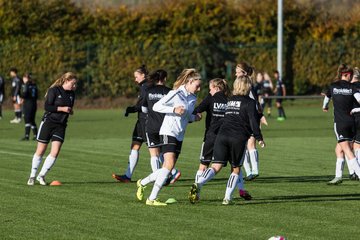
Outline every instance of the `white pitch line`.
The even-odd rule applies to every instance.
[[[31,157],[31,155],[22,153],[11,152],[0,150],[0,154],[3,154],[1,153],[6,154],[20,156]]]

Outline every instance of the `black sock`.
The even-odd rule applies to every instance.
[[[25,124],[25,138],[29,139],[30,130],[31,128],[30,124]]]
[[[38,136],[37,135],[37,128],[36,124],[31,126],[33,133],[34,137]]]

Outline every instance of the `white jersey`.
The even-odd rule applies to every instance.
[[[194,110],[196,102],[196,95],[191,93],[187,92],[183,84],[176,90],[172,90],[164,97],[154,104],[153,111],[164,113],[166,114],[163,121],[159,134],[162,135],[167,135],[175,137],[179,141],[183,141],[186,127],[189,122],[195,121],[195,115],[192,114]],[[184,115],[180,116],[174,113],[174,109],[179,106],[183,106],[185,109]]]

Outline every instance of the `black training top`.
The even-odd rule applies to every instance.
[[[43,121],[48,120],[55,123],[59,123],[65,125],[66,125],[68,117],[69,117],[69,113],[61,112],[57,112],[57,107],[63,107],[65,106],[73,108],[75,97],[75,95],[74,91],[72,91],[64,90],[62,86],[56,86],[49,89],[45,100],[45,112],[43,117]]]
[[[212,96],[209,94],[200,104],[194,111],[195,114],[200,112],[203,111],[207,111],[207,118],[205,119],[209,121],[209,122],[206,123],[206,129],[205,136],[208,132],[211,133],[217,134],[222,124],[226,108],[227,101],[227,97],[225,95],[222,91],[216,93]],[[209,120],[208,119],[208,115],[209,116]]]
[[[36,84],[35,83],[27,82],[21,86],[21,94],[20,94],[22,98],[23,98],[25,103],[29,102],[36,103],[36,102],[38,98],[38,89]]]
[[[4,95],[2,94],[4,94],[5,86],[5,82],[3,77],[1,75],[0,78],[0,94]]]
[[[218,134],[219,134],[234,138],[243,138],[247,139],[253,134],[256,140],[262,140],[263,138],[258,124],[257,117],[256,102],[248,96],[244,96],[234,95],[228,100],[224,119]]]
[[[282,80],[280,79],[278,79],[276,83],[276,96],[283,96],[284,92],[283,91],[283,87],[285,87],[285,86]]]
[[[13,97],[16,96],[20,95],[21,85],[22,85],[22,81],[16,76],[17,77],[12,78],[12,95]]]
[[[354,95],[357,91],[356,87],[354,85],[347,81],[343,80],[338,80],[340,81],[333,82],[328,89],[326,93],[327,98],[332,98],[334,107],[334,122],[337,123],[346,122],[350,122],[354,120],[350,114],[350,113],[353,107],[354,102],[355,100]]]
[[[167,95],[167,94],[171,89],[163,85],[157,85],[149,88],[147,90],[144,102],[143,101],[143,106],[147,108],[148,110],[148,114],[146,124],[146,132],[151,133],[159,133],[165,114],[154,111],[153,112],[153,107],[155,103],[159,101],[162,98]]]
[[[266,93],[267,95],[271,95],[273,94],[270,82],[270,80],[264,80],[261,85],[261,92],[264,96]]]
[[[129,113],[133,113],[138,112],[138,119],[142,119],[145,120],[147,115],[146,113],[143,113],[141,107],[142,107],[146,97],[146,93],[148,88],[149,88],[149,85],[146,79],[139,83],[140,91],[138,97],[137,103],[129,108]]]

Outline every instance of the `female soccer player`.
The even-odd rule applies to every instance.
[[[257,151],[255,138],[251,135],[247,144],[247,149],[244,162],[244,167],[246,174],[246,180],[250,181],[253,180],[259,176],[259,156]],[[254,82],[251,76],[253,75],[255,69],[245,62],[242,62],[237,65],[236,70],[236,77],[249,76],[252,83],[252,86],[249,93],[250,98],[255,99],[258,113],[258,117],[257,119],[260,127],[260,122],[267,125],[266,118],[263,116],[261,107],[259,102],[258,97],[254,88]],[[240,190],[241,183],[239,183],[239,192]]]
[[[22,82],[20,78],[18,77],[16,68],[11,68],[10,71],[10,75],[12,79],[12,98],[14,109],[15,114],[15,118],[14,119],[9,122],[11,123],[20,123],[22,118],[21,104],[21,100],[20,93]]]
[[[137,181],[137,197],[139,201],[143,200],[144,189],[146,185],[152,182],[155,182],[151,193],[146,201],[146,205],[157,206],[166,206],[167,204],[159,201],[157,198],[158,194],[165,183],[169,174],[174,167],[181,151],[182,143],[184,138],[185,130],[189,122],[200,120],[198,116],[193,114],[196,102],[196,93],[200,91],[201,77],[199,73],[194,69],[184,69],[177,79],[172,90],[166,96],[161,99],[153,106],[153,110],[157,112],[166,114],[160,129],[160,137],[162,145],[162,152],[164,156],[164,162],[162,167],[145,178]]]
[[[146,138],[145,135],[145,126],[146,118],[147,114],[142,112],[142,108],[143,102],[146,96],[146,92],[149,85],[147,79],[148,71],[145,65],[142,66],[135,70],[134,73],[135,82],[139,85],[140,91],[136,105],[127,107],[125,114],[125,118],[131,113],[138,113],[138,118],[134,128],[132,138],[131,149],[128,162],[128,166],[126,171],[124,175],[112,174],[112,177],[120,182],[127,183],[131,182],[131,179],[139,158],[139,151],[142,145]]]
[[[46,185],[45,176],[55,163],[65,138],[65,133],[67,125],[67,121],[70,114],[73,114],[73,108],[75,97],[75,93],[77,78],[73,72],[67,72],[53,83],[48,90],[45,96],[45,111],[39,130],[37,137],[38,145],[37,143],[37,148],[32,160],[32,166],[29,180],[27,184],[30,185],[35,185],[35,177],[37,170],[41,163],[44,154],[51,139],[52,140],[50,153],[46,158],[41,170],[36,179],[41,185]]]
[[[248,96],[251,88],[251,79],[247,76],[243,76],[237,78],[234,82],[233,96],[229,98],[223,122],[221,126],[215,142],[214,152],[212,164],[201,176],[198,181],[198,183],[194,183],[189,194],[189,199],[192,204],[199,200],[200,192],[201,187],[210,180],[227,164],[228,160],[232,167],[232,172],[229,178],[223,203],[225,205],[231,204],[232,194],[237,184],[246,149],[247,142],[252,133],[262,147],[265,146],[259,126],[257,118],[258,118],[258,112],[256,108],[256,102]]]
[[[282,80],[278,71],[277,70],[273,70],[275,71],[273,72],[276,83],[275,92],[276,96],[286,96],[286,90],[285,85]],[[277,98],[276,101],[276,106],[278,110],[278,116],[277,120],[280,121],[284,121],[286,118],[285,112],[282,105],[282,100],[281,98]]]
[[[264,80],[262,84],[262,88],[261,90],[264,97],[266,97],[273,95],[273,85],[270,77],[268,73],[265,72],[264,75]],[[264,111],[267,104],[267,116],[270,117],[271,115],[272,99],[268,98],[265,98],[264,101],[263,106],[262,104],[262,108]]]
[[[351,143],[355,135],[353,130],[355,125],[353,116],[349,114],[353,107],[354,99],[360,104],[360,94],[354,85],[350,83],[353,73],[353,69],[347,65],[343,65],[340,69],[340,80],[333,82],[330,86],[326,94],[323,105],[323,111],[327,112],[330,99],[332,98],[333,102],[334,110],[334,129],[337,141],[345,155],[348,160],[348,164],[354,171],[359,178],[360,174],[360,167],[353,152],[351,148]]]
[[[36,83],[34,82],[33,81],[30,73],[25,73],[23,76],[23,84],[21,88],[21,97],[23,100],[23,108],[25,124],[25,135],[21,140],[29,141],[30,129],[32,129],[34,135],[33,140],[36,140],[37,130],[37,126],[35,122],[35,118],[37,109],[37,105],[38,91]]]

